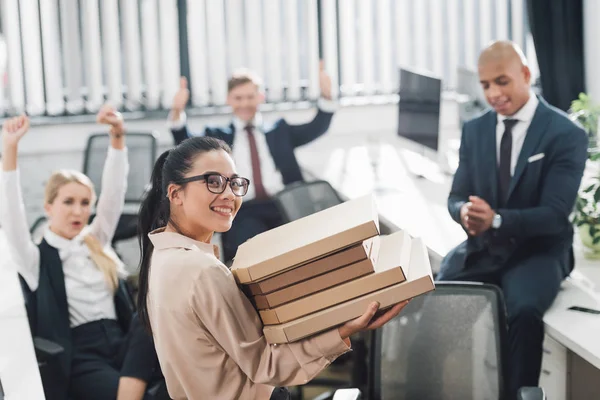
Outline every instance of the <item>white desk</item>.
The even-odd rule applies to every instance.
[[[375,193],[382,221],[408,231],[411,235],[422,237],[433,256],[432,267],[450,250],[466,238],[464,231],[449,216],[446,203],[452,177],[439,172],[420,156],[403,148],[404,141],[391,139],[386,143],[363,142],[322,150],[318,157],[320,161],[307,170],[314,176],[329,181],[344,197],[354,198],[371,192]],[[569,366],[574,355],[581,358],[600,374],[600,315],[591,315],[566,309],[575,305],[600,310],[600,262],[585,260],[575,238],[576,269],[562,285],[556,300],[544,318],[547,336],[544,346],[544,357],[540,382],[551,399],[565,399],[596,398],[574,393],[568,382]],[[410,172],[409,167],[421,163],[421,169],[430,179],[419,178]],[[595,384],[600,382],[599,375]]]
[[[9,259],[7,245],[2,231],[0,228],[0,378],[5,394],[5,400],[33,399],[32,400],[44,399],[44,395],[32,341],[22,294],[14,263]]]

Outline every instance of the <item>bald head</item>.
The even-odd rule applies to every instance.
[[[483,50],[480,55],[478,64],[480,65],[492,62],[496,62],[517,63],[520,67],[527,66],[527,59],[518,45],[510,41],[497,41],[494,42]]]
[[[510,116],[515,114],[530,99],[530,82],[531,74],[527,65],[527,61],[521,49],[515,44],[509,41],[497,41],[488,46],[481,52],[478,63],[479,78],[488,102],[499,114]]]

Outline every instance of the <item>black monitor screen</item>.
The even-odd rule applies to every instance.
[[[440,114],[441,92],[441,79],[434,77],[425,75],[405,69],[400,69],[399,110],[398,131],[398,135],[437,151],[438,149],[439,124]]]

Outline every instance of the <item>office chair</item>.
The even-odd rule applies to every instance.
[[[294,182],[272,197],[282,217],[284,223],[291,222],[344,202],[340,196],[327,181],[321,180],[306,182]],[[338,358],[333,364],[342,364],[353,359],[352,378],[348,380],[329,378],[315,378],[307,385],[337,388],[347,388],[360,387],[366,385],[366,366],[365,362],[366,358],[365,342],[362,337],[352,338],[353,352]],[[302,399],[302,387],[295,387],[295,399]],[[327,392],[318,398],[329,399],[334,397],[334,392]]]
[[[138,211],[142,197],[149,187],[151,180],[151,174],[157,155],[157,136],[156,132],[142,133],[131,133],[127,132],[127,142],[128,156],[130,168],[127,183],[127,191],[125,197],[125,209],[119,221],[113,240],[113,245],[117,242],[135,237],[137,233]],[[92,134],[88,139],[85,150],[83,168],[83,173],[88,176],[93,183],[97,194],[101,195],[102,185],[102,176],[104,164],[110,141],[109,134]],[[92,215],[90,222],[96,216]]]
[[[504,400],[505,396],[504,368],[506,364],[507,344],[507,320],[502,292],[497,286],[487,284],[455,282],[437,282],[435,291],[413,299],[398,316],[372,335],[369,376],[369,398],[373,400],[393,399],[398,400],[493,399]],[[543,390],[537,388],[524,388],[519,394],[521,400],[544,400]]]
[[[321,180],[307,182],[297,182],[289,185],[272,197],[283,218],[285,223],[293,221],[325,209],[334,206],[343,202],[339,195],[327,181]]]
[[[55,362],[60,354],[64,353],[64,348],[60,345],[50,340],[32,335],[36,358],[42,381],[53,378],[52,370],[56,368]],[[120,284],[118,288],[122,295],[123,303],[116,303],[117,313],[123,316],[123,323],[129,325],[137,308],[132,295],[132,290],[130,285],[127,281],[120,279]],[[35,293],[30,290],[23,278],[19,275],[21,287],[24,298],[29,324],[32,330],[35,328],[33,309],[36,300]],[[157,374],[157,380],[151,384],[147,391],[151,399],[156,400],[165,400],[170,399],[167,391],[165,379],[159,379]],[[48,386],[44,384],[45,389]]]

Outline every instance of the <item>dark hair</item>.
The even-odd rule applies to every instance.
[[[222,149],[231,155],[231,149],[226,143],[218,139],[207,137],[193,137],[182,142],[176,147],[161,154],[154,166],[151,179],[151,188],[147,191],[142,200],[139,212],[138,233],[138,239],[141,255],[139,277],[139,286],[137,302],[139,318],[144,326],[151,332],[147,303],[147,297],[149,286],[150,263],[153,247],[148,235],[153,230],[166,226],[169,222],[173,223],[170,216],[170,202],[167,196],[167,189],[170,184],[180,182],[190,170],[196,157],[203,153]]]

